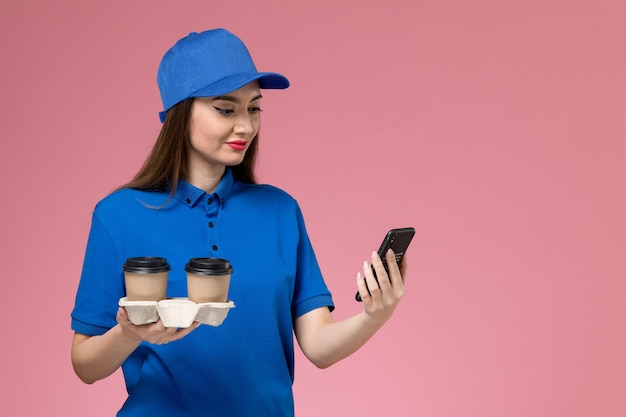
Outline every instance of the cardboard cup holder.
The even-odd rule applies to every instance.
[[[204,303],[198,304],[185,298],[178,298],[166,299],[158,301],[129,301],[123,296],[119,301],[119,305],[126,308],[130,320],[133,324],[138,325],[153,323],[161,319],[165,327],[186,328],[191,326],[194,321],[215,327],[221,325],[226,318],[230,309],[235,307],[234,302],[230,301],[223,303]]]
[[[156,322],[159,318],[159,314],[157,308],[157,303],[154,301],[128,301],[126,297],[124,297],[119,300],[119,305],[126,308],[129,319],[133,324],[147,324]]]
[[[235,307],[233,300],[225,303],[210,302],[198,304],[199,308],[195,320],[207,325],[215,327],[220,326],[227,316],[230,309]]]

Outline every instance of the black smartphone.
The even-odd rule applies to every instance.
[[[392,249],[395,255],[396,263],[400,263],[415,233],[415,229],[412,227],[408,227],[404,228],[398,228],[389,230],[382,243],[378,251],[378,253],[388,274],[388,268],[386,258],[386,253],[388,249]],[[358,291],[357,292],[355,297],[358,302],[362,301],[362,300]],[[372,270],[374,273],[375,278],[376,274],[372,266]]]

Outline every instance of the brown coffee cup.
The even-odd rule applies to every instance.
[[[170,267],[165,258],[153,257],[136,257],[132,258],[128,258],[123,266],[126,289],[126,296],[128,301],[158,301],[166,298],[168,275]]]
[[[233,269],[229,261],[221,258],[191,258],[184,269],[187,271],[187,278],[188,298],[192,301],[199,304],[203,303],[214,302],[224,303],[228,301],[228,294],[231,276]]]

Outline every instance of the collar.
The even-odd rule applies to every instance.
[[[195,206],[207,193],[184,180],[180,179],[178,183],[178,187],[174,198],[178,200],[183,204],[189,207]],[[216,200],[223,206],[230,196],[234,188],[235,181],[231,169],[227,167],[223,176],[214,193],[212,193],[220,197]]]

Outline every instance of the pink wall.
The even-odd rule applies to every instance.
[[[359,353],[327,370],[317,370],[299,355],[295,388],[298,417],[326,415],[463,417],[626,416],[626,122],[626,3],[618,0],[466,1],[227,1],[38,1],[0,3],[0,100],[3,137],[0,143],[3,199],[1,218],[3,281],[0,308],[2,339],[0,416],[112,416],[125,396],[120,374],[87,387],[71,371],[69,318],[94,203],[137,171],[159,129],[160,103],[154,77],[159,59],[172,42],[188,32],[221,26],[231,29],[247,42],[260,69],[282,71],[292,80],[292,89],[266,93],[260,170],[262,180],[286,189],[300,201],[323,270],[337,303],[337,319],[356,313],[360,306],[353,301],[356,272],[389,227],[413,225],[418,232],[409,254],[408,294],[391,322]]]

